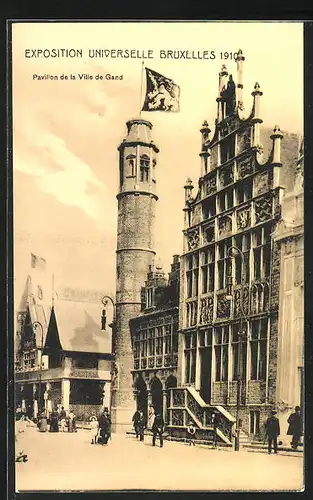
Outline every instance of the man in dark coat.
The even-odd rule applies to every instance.
[[[152,441],[152,445],[155,446],[157,434],[159,436],[160,442],[160,447],[163,447],[163,437],[164,425],[164,421],[162,416],[160,413],[156,413],[152,427],[153,436]]]
[[[105,408],[102,414],[100,415],[99,420],[100,435],[101,437],[102,445],[106,445],[111,435],[111,418],[109,414],[107,409]]]
[[[271,415],[267,420],[265,426],[266,430],[266,434],[268,438],[268,453],[270,454],[272,450],[272,443],[274,446],[274,453],[277,454],[277,439],[280,434],[280,427],[278,418],[276,416],[277,412],[274,410],[271,411]]]
[[[59,432],[58,421],[59,423],[59,415],[57,409],[55,407],[50,416],[50,432]]]
[[[140,428],[139,424],[141,416],[139,410],[136,410],[136,411],[133,416],[132,420],[134,428],[136,434],[136,438],[138,438],[140,434]]]
[[[287,435],[292,435],[291,447],[296,450],[300,440],[300,438],[302,434],[302,419],[300,413],[300,408],[301,407],[297,406],[295,408],[295,412],[290,415],[287,421],[289,425],[287,433]]]

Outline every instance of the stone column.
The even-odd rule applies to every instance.
[[[67,413],[69,411],[70,399],[70,380],[68,379],[62,379],[61,386],[61,397],[62,405]]]

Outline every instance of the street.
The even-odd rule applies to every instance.
[[[243,450],[237,452],[227,449],[213,449],[166,441],[163,448],[151,446],[151,436],[145,437],[144,443],[140,442],[132,435],[119,435],[113,434],[112,439],[107,446],[91,445],[89,431],[79,429],[77,433],[38,433],[34,427],[28,427],[19,439],[18,449],[23,448],[28,456],[28,463],[16,463],[16,491],[43,490],[140,490],[226,490],[300,490],[303,486],[303,456],[298,454],[293,456],[288,454],[269,455],[263,452],[254,452]]]

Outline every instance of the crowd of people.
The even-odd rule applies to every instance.
[[[38,432],[77,432],[76,417],[72,409],[67,413],[63,407],[56,407],[49,413],[45,410],[40,411],[36,419],[31,412],[31,406],[25,409],[17,408],[16,413],[16,441],[18,440],[18,436],[23,433],[27,424],[37,425]],[[164,430],[164,421],[161,413],[155,411],[152,405],[150,405],[148,411],[147,419],[142,409],[138,409],[134,414],[132,420],[137,440],[144,441],[145,433],[146,429],[152,432],[152,446],[156,446],[157,437],[160,443],[160,447],[163,447],[164,440],[163,436]],[[97,418],[94,414],[90,419],[91,444],[98,444],[107,445],[111,437],[111,417],[108,408],[104,408]],[[264,425],[265,429],[265,437],[268,443],[268,453],[271,454],[273,449],[276,455],[278,451],[278,445],[283,443],[277,441],[280,435],[280,426],[276,411],[272,410]],[[289,425],[287,435],[292,435],[291,448],[295,450],[298,448],[303,432],[302,418],[299,406],[296,406],[294,412],[289,416],[287,421]],[[196,429],[192,421],[190,421],[187,428],[187,434],[190,444],[195,444],[195,435]],[[27,455],[20,450],[17,455],[16,461],[27,461]],[[214,431],[216,430],[217,418],[214,414]],[[216,448],[216,435],[213,444]]]

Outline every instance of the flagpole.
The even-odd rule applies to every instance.
[[[142,60],[141,77],[140,94],[139,111],[139,115],[141,119],[142,105],[142,98],[143,88],[144,70],[144,60]]]

